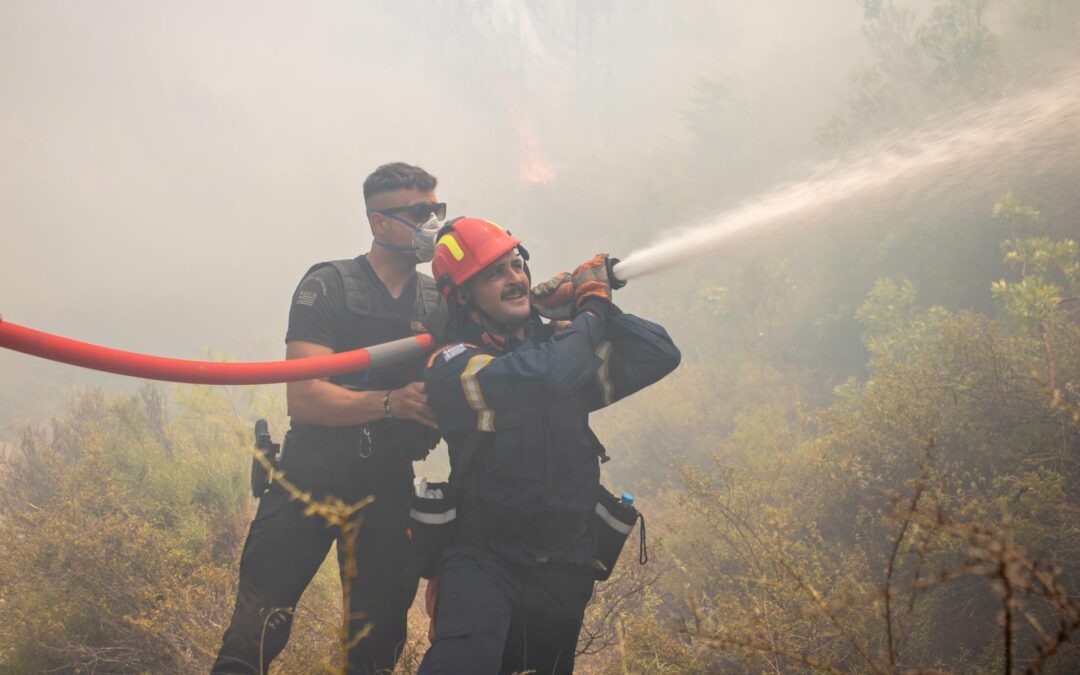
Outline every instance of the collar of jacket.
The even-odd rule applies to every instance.
[[[466,319],[461,331],[463,340],[475,344],[483,344],[497,352],[504,353],[513,349],[523,341],[516,338],[487,330],[471,319]],[[525,341],[546,335],[546,326],[537,312],[533,310],[525,326]]]

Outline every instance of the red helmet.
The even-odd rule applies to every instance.
[[[448,296],[451,288],[459,286],[506,253],[520,246],[520,240],[492,222],[476,218],[462,217],[450,221],[439,231],[432,266],[432,272],[444,296]]]

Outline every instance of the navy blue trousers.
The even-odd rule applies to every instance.
[[[479,545],[459,544],[447,549],[440,571],[434,638],[418,671],[420,675],[513,673],[532,671],[540,674],[573,672],[576,645],[586,606],[592,594],[595,576],[593,571],[583,567],[557,563],[534,566],[513,564]]]

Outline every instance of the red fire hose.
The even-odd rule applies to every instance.
[[[118,350],[82,342],[38,331],[6,321],[0,316],[0,347],[47,359],[96,370],[148,379],[199,384],[215,384],[228,385],[273,383],[306,380],[390,365],[421,356],[436,347],[434,338],[426,333],[362,349],[330,355],[284,361],[235,363],[173,359]]]

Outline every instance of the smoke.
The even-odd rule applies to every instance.
[[[371,245],[360,192],[363,178],[382,162],[401,160],[419,164],[440,177],[439,193],[453,215],[490,217],[526,237],[539,275],[571,267],[598,247],[625,251],[637,236],[593,224],[635,206],[631,187],[657,151],[687,137],[684,113],[700,81],[721,78],[759,127],[745,132],[777,164],[803,152],[860,53],[859,8],[846,0],[808,4],[789,0],[758,7],[702,0],[680,3],[426,1],[283,3],[135,3],[106,0],[97,3],[9,2],[0,6],[0,86],[6,103],[0,114],[0,313],[19,324],[121,349],[184,358],[199,357],[207,347],[243,360],[280,359],[290,293],[305,270],[314,262],[357,255]],[[94,375],[4,352],[0,364],[8,389],[34,393],[0,399],[0,425],[35,400],[77,383],[130,386],[116,377]]]
[[[824,220],[834,211],[858,203],[867,206],[869,196],[882,203],[880,191],[887,188],[889,208],[902,208],[905,202],[942,190],[958,194],[996,178],[1002,169],[1020,157],[1038,156],[1047,165],[1071,159],[1075,150],[1071,142],[1080,137],[1080,69],[1073,68],[1051,86],[1013,93],[1009,98],[986,105],[977,105],[951,118],[930,120],[919,130],[893,134],[843,158],[818,165],[807,179],[783,185],[721,214],[696,227],[662,235],[656,244],[629,255],[613,269],[619,278],[626,280],[660,270],[682,261],[712,255],[740,237],[763,233],[773,228],[791,228]]]

